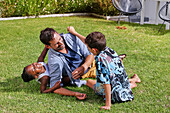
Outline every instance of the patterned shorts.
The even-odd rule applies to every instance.
[[[93,89],[97,95],[105,95],[105,91],[104,84],[100,83],[98,83],[94,85],[93,88]]]

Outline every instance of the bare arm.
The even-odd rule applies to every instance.
[[[41,84],[40,87],[40,91],[42,94],[44,90],[45,91],[47,87],[47,85],[49,78],[48,76],[43,76],[40,80]]]
[[[37,62],[44,62],[45,57],[49,49],[45,47],[42,52],[40,56],[39,57]]]
[[[51,88],[43,91],[42,93],[48,93],[53,92],[57,94],[68,96],[74,96],[78,99],[80,100],[84,100],[86,98],[86,94],[81,93],[77,92],[74,92],[61,87],[60,86],[61,81],[57,81],[59,82],[55,82],[57,83]]]
[[[85,60],[85,63],[83,64],[79,67],[75,69],[72,73],[74,79],[78,79],[79,78],[84,74],[85,70],[87,70],[87,69],[92,63],[94,59],[94,56],[92,55],[88,55]]]
[[[104,84],[105,91],[105,95],[106,101],[105,102],[105,106],[102,106],[101,109],[109,110],[111,106],[111,85],[109,84]]]
[[[80,100],[84,100],[86,98],[86,94],[77,92],[71,91],[67,89],[61,87],[57,89],[54,91],[54,93],[67,96],[74,96],[78,99]]]
[[[86,71],[88,67],[92,64],[94,60],[94,56],[91,54],[87,56],[84,64],[82,65],[85,69]],[[83,72],[83,74],[84,74],[84,73]]]
[[[73,26],[69,26],[68,28],[67,26],[67,30],[72,34],[76,36],[84,43],[85,43],[85,41],[86,37],[85,37],[80,34],[76,32]]]
[[[61,81],[57,81],[53,87],[48,89],[42,92],[45,93],[50,93],[57,89],[61,87],[60,85]]]

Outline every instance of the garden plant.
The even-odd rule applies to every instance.
[[[0,17],[7,17],[26,16],[36,16],[48,14],[65,13],[80,13],[84,12],[89,13],[95,13],[103,15],[117,15],[118,13],[118,11],[113,7],[112,0],[0,0],[0,10],[1,12]]]

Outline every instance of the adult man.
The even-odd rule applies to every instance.
[[[93,62],[94,58],[94,57],[90,52],[85,44],[78,38],[74,35],[70,34],[71,33],[65,34],[61,34],[61,35],[51,28],[47,28],[43,30],[42,30],[40,35],[40,39],[43,44],[45,44],[45,47],[49,49],[48,58],[48,64],[50,76],[50,88],[54,89],[54,93],[55,91],[55,89],[59,88],[61,84],[61,80],[64,78],[67,78],[71,83],[72,84],[77,84],[79,87],[80,80],[79,78],[81,77],[91,64]],[[81,36],[82,35],[78,35],[76,36]]]

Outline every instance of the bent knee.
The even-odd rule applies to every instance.
[[[96,80],[94,80],[88,79],[87,82],[87,86],[93,89],[93,87],[96,83]]]

